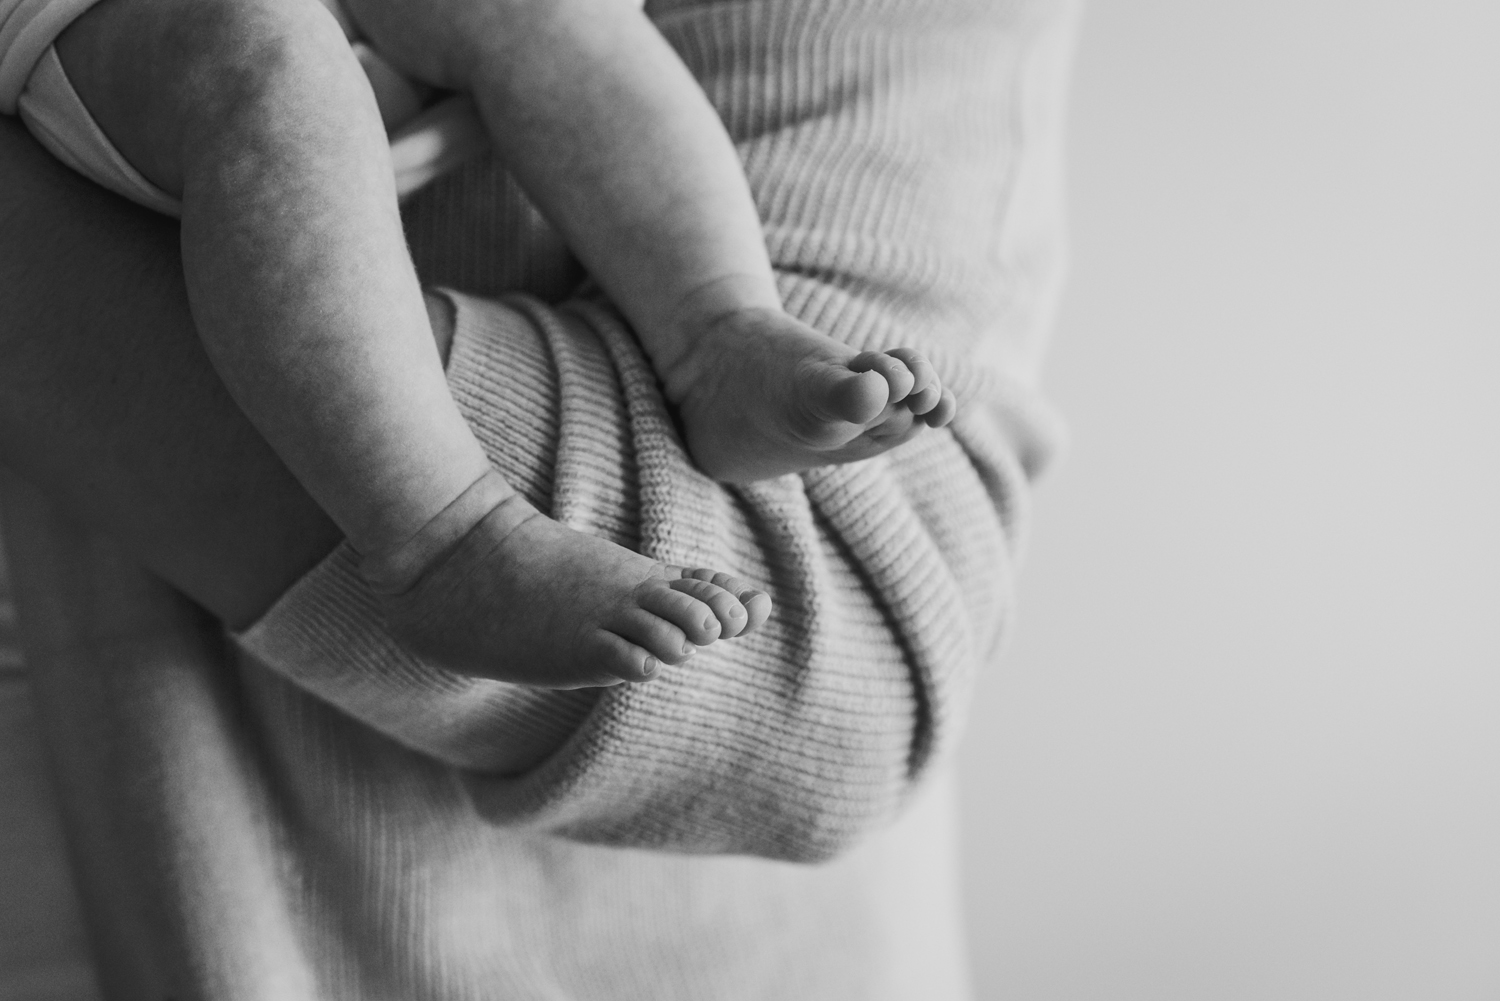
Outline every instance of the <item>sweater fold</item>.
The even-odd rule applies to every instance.
[[[552,517],[665,562],[723,569],[764,585],[775,603],[771,619],[757,634],[715,644],[652,683],[588,692],[546,692],[451,675],[418,662],[389,640],[346,552],[335,554],[240,639],[253,658],[402,744],[458,768],[474,809],[486,820],[603,844],[808,861],[831,857],[893,819],[936,757],[953,742],[976,671],[996,655],[1009,625],[1012,581],[1026,518],[1028,483],[1055,446],[1051,416],[1023,376],[978,359],[980,346],[999,337],[1022,355],[1038,336],[1011,307],[1006,261],[990,249],[1017,163],[1029,26],[1001,6],[922,1],[809,6],[787,3],[732,3],[666,13],[661,24],[718,107],[745,159],[789,309],[825,332],[863,350],[912,345],[929,354],[962,402],[959,420],[879,458],[732,489],[712,483],[691,466],[640,346],[613,311],[587,298],[478,300],[456,293],[458,332],[448,374],[457,399],[497,468]]]

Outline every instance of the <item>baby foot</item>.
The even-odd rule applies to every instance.
[[[942,427],[953,419],[957,402],[922,355],[910,348],[860,353],[776,310],[752,309],[734,312],[708,326],[671,370],[664,373],[667,395],[679,408],[688,450],[700,469],[719,481],[744,482],[872,457],[910,440],[924,427]]]
[[[596,537],[574,531],[540,514],[492,472],[396,553],[366,559],[361,568],[381,599],[391,633],[413,654],[458,673],[550,688],[596,687],[655,678],[661,664],[679,665],[690,659],[700,647],[753,630],[766,620],[770,597],[726,574],[664,565]]]

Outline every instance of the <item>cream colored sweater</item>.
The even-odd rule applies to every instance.
[[[977,671],[993,663],[1008,631],[1029,480],[1055,447],[1050,421],[1032,386],[1061,267],[1058,194],[1063,86],[1073,8],[1064,0],[682,0],[649,8],[715,103],[741,150],[790,310],[858,348],[921,345],[960,393],[962,418],[883,458],[730,490],[691,468],[640,349],[612,311],[586,294],[567,255],[494,165],[479,164],[439,183],[408,207],[408,227],[424,278],[462,293],[449,383],[499,469],[551,516],[672,562],[723,567],[767,586],[776,612],[759,634],[717,645],[653,683],[582,693],[541,692],[448,675],[409,658],[386,637],[344,550],[318,566],[235,644],[109,551],[23,510],[27,538],[11,540],[39,718],[59,781],[73,857],[105,992],[117,997],[536,999],[960,998],[966,996],[944,765]],[[110,630],[124,620],[157,627]]]

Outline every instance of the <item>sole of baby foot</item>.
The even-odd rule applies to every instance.
[[[927,427],[948,424],[955,410],[953,395],[943,387],[931,365],[920,353],[908,348],[884,352],[858,352],[779,311],[756,309],[729,314],[705,329],[680,362],[664,375],[669,399],[678,407],[689,453],[703,472],[723,482],[745,482],[870,458],[907,442]]]
[[[609,542],[568,528],[538,513],[518,523],[513,511],[483,518],[406,592],[379,596],[392,633],[407,650],[431,663],[460,674],[550,688],[598,687],[654,679],[663,665],[682,665],[700,649],[724,637],[742,635],[764,618],[766,597],[729,577],[736,589],[715,584],[711,571],[695,571],[692,577]]]

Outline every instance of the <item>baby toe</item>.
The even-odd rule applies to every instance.
[[[739,634],[747,624],[748,614],[735,594],[707,580],[685,577],[668,585],[674,590],[691,596],[711,610],[718,630],[717,638],[731,638]]]
[[[914,426],[919,427],[916,417],[908,408],[900,407],[890,412],[882,422],[866,431],[865,435],[883,448],[890,448],[908,439]]]
[[[738,598],[745,607],[747,615],[747,621],[741,634],[747,634],[757,629],[766,622],[772,609],[772,602],[770,596],[762,591],[751,589],[738,593]]]
[[[928,426],[936,428],[945,426],[951,422],[956,415],[957,407],[956,398],[952,391],[944,387],[939,402],[930,410],[925,413],[922,419]]]
[[[678,666],[697,653],[697,647],[689,641],[684,631],[671,622],[641,607],[633,607],[621,611],[605,625],[608,630],[635,644],[665,664]]]
[[[912,413],[923,418],[929,413],[940,403],[942,396],[942,389],[938,386],[928,386],[908,397],[905,403]]]
[[[874,371],[883,377],[888,384],[889,402],[897,402],[903,400],[910,394],[915,383],[915,375],[901,357],[892,352],[872,352],[860,353],[849,362],[849,368],[857,372]]]
[[[820,415],[850,424],[863,425],[877,418],[893,398],[887,380],[878,373],[871,371],[854,373],[842,368],[828,370],[818,411]]]
[[[765,622],[772,608],[771,598],[765,592],[727,573],[701,568],[688,571],[685,575],[701,580],[707,580],[734,595],[746,611],[746,622],[740,633],[749,633]]]
[[[912,387],[905,401],[908,408],[914,413],[919,415],[927,413],[939,404],[942,393],[942,384],[934,368],[925,357],[913,348],[895,348],[889,354],[901,360],[911,372],[913,377]]]
[[[720,638],[723,628],[717,610],[694,591],[698,588],[716,589],[710,584],[695,580],[686,581],[672,580],[667,586],[643,586],[637,590],[636,599],[642,608],[675,625],[682,631],[689,642],[698,646],[705,646]]]
[[[588,656],[591,666],[623,681],[640,682],[654,680],[660,670],[660,662],[646,650],[615,633],[602,629],[597,631],[589,645]]]

